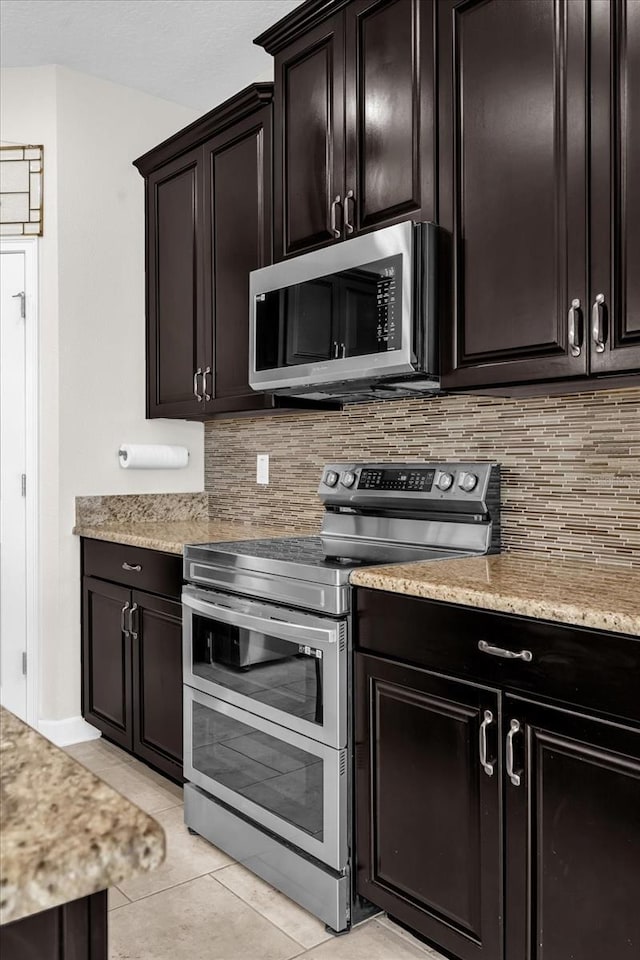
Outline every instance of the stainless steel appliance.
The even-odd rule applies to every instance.
[[[252,389],[316,400],[358,401],[411,395],[438,390],[436,319],[436,245],[437,231],[436,224],[404,222],[257,270],[250,274],[250,340],[249,381]]]
[[[339,931],[367,915],[368,905],[355,896],[352,872],[353,833],[352,722],[351,682],[352,648],[350,573],[360,565],[481,555],[499,549],[499,467],[492,463],[420,464],[342,464],[327,465],[318,492],[326,507],[319,536],[187,546],[184,561],[184,640],[185,820],[189,827],[214,843]]]

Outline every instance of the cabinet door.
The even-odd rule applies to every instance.
[[[202,272],[203,268],[202,233],[202,150],[198,148],[167,164],[149,176],[147,184],[147,417],[185,417],[202,414],[202,404],[197,401],[194,390],[194,376],[204,356],[201,336],[203,305]]]
[[[252,391],[248,383],[249,357],[249,273],[271,262],[272,245],[271,190],[271,131],[272,115],[270,106],[258,111],[211,140],[204,147],[206,222],[205,262],[211,267],[206,274],[205,303],[205,362],[214,373],[205,381],[211,398],[205,404],[206,413],[212,413],[264,407],[270,400]]]
[[[592,61],[591,186],[591,344],[591,370],[596,373],[640,369],[640,186],[640,4],[634,0],[593,0],[591,7]]]
[[[434,89],[434,0],[356,0],[346,7],[346,194],[345,205],[346,235],[378,228],[406,219],[435,220]]]
[[[107,890],[103,890],[80,899],[73,900],[57,907],[46,909],[0,926],[0,955],[5,960],[108,960]]]
[[[480,957],[498,960],[502,955],[502,885],[499,742],[500,712],[498,693],[365,655],[356,654],[356,741],[357,887],[360,894],[461,960]],[[480,726],[484,718],[487,738],[487,759],[492,765],[492,775],[486,774],[479,760]]]
[[[336,239],[332,226],[332,208],[336,216],[337,230],[342,228],[340,202],[344,191],[344,14],[339,12],[277,54],[275,61],[274,177],[274,248],[276,260],[330,243]]]
[[[124,627],[128,620],[127,612],[131,602],[131,594],[127,588],[89,577],[83,577],[83,590],[82,673],[83,677],[82,701],[84,718],[99,729],[114,742],[130,750],[132,746],[132,718],[131,713],[132,691],[130,638]]]
[[[442,385],[448,387],[524,382],[586,374],[585,315],[588,311],[586,165],[587,121],[586,0],[443,0],[439,6],[440,176],[440,223],[451,235],[452,312],[442,331]]]
[[[513,736],[514,768],[519,784],[506,777],[506,960],[567,960],[570,956],[586,960],[638,960],[640,949],[640,732],[507,698],[504,729],[508,730],[513,720],[520,726]]]
[[[175,779],[182,780],[182,683],[182,609],[180,603],[134,591],[132,597],[133,719],[133,747],[136,754]]]

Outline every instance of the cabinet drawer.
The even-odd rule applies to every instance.
[[[438,602],[377,591],[358,589],[357,596],[356,640],[358,649],[402,660],[433,670],[528,695],[640,722],[640,699],[636,691],[640,674],[640,640],[633,637]],[[491,646],[514,652],[529,651],[532,659],[504,659],[479,650],[481,640]]]
[[[85,575],[111,581],[135,588],[169,597],[180,597],[182,588],[182,556],[163,553],[147,549],[91,539],[83,539],[83,571]]]

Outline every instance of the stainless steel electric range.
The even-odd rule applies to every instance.
[[[355,895],[352,865],[355,846],[352,811],[352,641],[350,573],[359,566],[422,560],[436,560],[496,553],[499,547],[499,466],[492,463],[369,464],[344,463],[325,466],[318,492],[325,508],[320,535],[187,546],[184,557],[183,630],[185,823],[323,920],[333,930],[342,931],[372,911]]]

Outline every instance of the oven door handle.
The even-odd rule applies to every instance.
[[[206,617],[240,628],[265,632],[282,639],[300,643],[304,641],[308,644],[332,644],[338,641],[340,628],[336,626],[331,628],[323,629],[267,617],[259,617],[221,606],[209,601],[203,601],[184,594],[182,599],[183,605]]]

